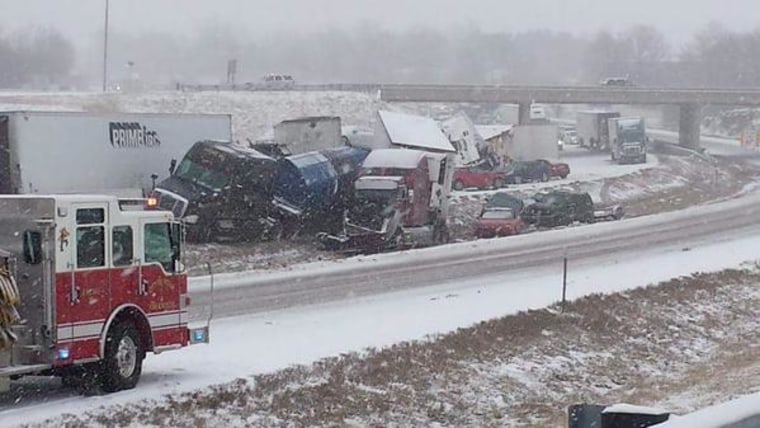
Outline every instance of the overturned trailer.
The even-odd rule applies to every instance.
[[[284,228],[285,235],[294,235],[304,230],[309,230],[318,225],[321,230],[335,230],[340,227],[344,209],[348,206],[354,181],[358,176],[361,163],[370,151],[366,149],[343,147],[289,156],[278,160],[276,174],[273,185],[273,199],[277,217]]]

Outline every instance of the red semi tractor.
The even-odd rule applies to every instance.
[[[447,220],[452,176],[454,168],[453,155],[449,153],[439,153],[409,149],[393,148],[373,150],[363,162],[361,175],[355,183],[354,201],[346,212],[343,234],[337,236],[324,233],[318,236],[326,247],[333,249],[374,251],[432,245],[448,242],[449,236]]]

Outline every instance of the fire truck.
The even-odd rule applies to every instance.
[[[7,390],[11,379],[27,375],[53,375],[62,377],[64,384],[76,385],[86,380],[104,393],[134,388],[140,378],[144,355],[183,348],[189,344],[208,343],[210,318],[200,327],[190,328],[188,324],[188,279],[181,261],[182,227],[169,212],[150,209],[150,201],[117,199],[111,196],[77,195],[1,195],[0,200],[0,390]]]

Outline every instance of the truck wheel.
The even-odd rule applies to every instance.
[[[104,357],[101,363],[100,384],[104,392],[113,392],[135,388],[141,374],[142,364],[145,355],[145,351],[141,343],[138,332],[132,322],[126,321],[111,327],[108,333]]]
[[[462,181],[458,180],[456,180],[453,185],[454,190],[460,191],[464,189],[464,184]]]
[[[496,178],[493,182],[493,187],[496,189],[503,188],[504,186],[504,181],[500,178]]]

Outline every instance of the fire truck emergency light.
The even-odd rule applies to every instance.
[[[154,197],[149,197],[148,199],[147,197],[146,206],[149,208],[156,208],[158,205],[158,199]]]

